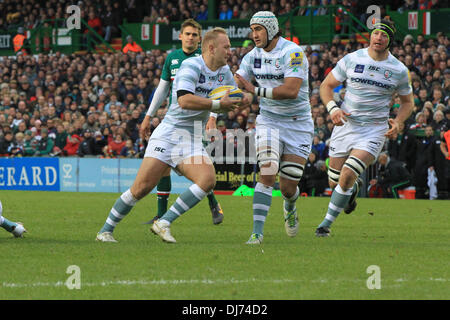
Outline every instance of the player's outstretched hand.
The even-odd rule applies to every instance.
[[[389,130],[386,132],[385,136],[389,138],[390,139],[394,137],[398,132],[399,128],[398,122],[395,120],[391,118],[388,121],[390,126]]]
[[[344,111],[345,110],[340,109],[336,111],[334,111],[331,115],[331,119],[334,125],[338,126],[342,126],[347,120],[347,116],[350,116],[351,114]]]
[[[248,81],[240,75],[236,73],[235,75],[235,79],[236,83],[240,89],[252,93],[255,91],[255,86]]]

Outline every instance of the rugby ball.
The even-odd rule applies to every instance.
[[[243,98],[244,96],[242,90],[237,87],[230,85],[224,85],[226,86],[221,86],[216,88],[213,90],[208,94],[208,98],[214,100],[219,100],[225,95],[228,90],[230,91],[229,96],[231,98]]]

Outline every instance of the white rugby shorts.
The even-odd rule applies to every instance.
[[[156,158],[174,168],[182,162],[189,158],[196,156],[202,156],[210,159],[208,154],[205,149],[202,142],[202,136],[194,137],[191,127],[176,127],[163,121],[157,127],[152,134],[146,149],[144,157],[149,157]]]
[[[314,132],[314,125],[312,119],[303,120],[305,119],[294,120],[290,119],[286,120],[275,120],[259,114],[256,119],[256,148],[259,150],[268,146],[279,153],[280,157],[284,154],[291,154],[299,156],[307,160],[311,151]]]
[[[363,150],[368,152],[377,158],[383,147],[386,139],[385,135],[389,128],[388,123],[364,123],[362,124],[348,119],[343,126],[335,126],[330,139],[329,152],[330,157],[347,157],[353,149]]]

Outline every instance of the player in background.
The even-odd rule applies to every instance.
[[[151,230],[166,242],[172,243],[176,242],[170,231],[170,226],[175,220],[202,200],[215,186],[215,170],[212,162],[202,143],[203,132],[211,111],[219,111],[239,110],[250,106],[253,97],[247,94],[243,99],[230,98],[228,93],[219,100],[208,99],[208,93],[215,88],[225,85],[236,85],[227,62],[231,55],[231,47],[229,39],[225,30],[221,28],[214,28],[206,33],[202,42],[202,55],[184,60],[173,83],[171,104],[167,113],[160,125],[155,129],[151,136],[142,162],[133,185],[118,198],[112,208],[104,225],[97,235],[97,240],[104,242],[116,242],[113,236],[113,232],[118,223],[127,215],[137,202],[149,193],[155,187],[165,171],[170,167],[194,183],[179,196],[175,202],[164,215],[153,223]]]
[[[146,115],[141,125],[141,130],[147,137],[150,133],[150,125],[151,119],[156,113],[166,98],[170,91],[176,74],[181,64],[185,59],[201,55],[201,50],[198,45],[201,39],[201,32],[202,28],[200,24],[193,19],[187,19],[182,23],[179,38],[181,41],[182,47],[169,53],[164,64],[159,84],[154,94],[153,98]],[[170,169],[169,167],[157,185],[157,202],[158,204],[157,215],[145,224],[151,224],[163,215],[167,211],[168,201],[171,191],[171,184]],[[213,189],[207,196],[214,224],[220,224],[223,220],[223,212],[221,207],[214,195]],[[206,130],[212,129],[216,128],[216,122],[217,114],[211,113],[209,120],[206,126]],[[169,106],[171,103],[171,96],[169,99]]]
[[[330,236],[330,228],[332,224],[344,208],[348,214],[356,207],[355,199],[361,186],[361,180],[357,180],[367,167],[376,160],[383,147],[386,137],[391,137],[398,132],[399,124],[404,123],[411,113],[414,106],[411,84],[408,69],[388,51],[394,39],[395,29],[392,23],[387,20],[382,20],[375,23],[370,35],[369,47],[355,51],[343,57],[332,71],[327,76],[320,88],[321,99],[328,111],[335,126],[332,133],[329,149],[330,158],[328,171],[330,186],[333,190],[325,218],[316,230],[316,235],[320,237]],[[333,89],[339,85],[346,80],[346,93],[342,104],[339,108],[333,98]],[[402,103],[395,119],[389,119],[390,102],[396,92],[399,96]]]
[[[284,200],[283,207],[286,233],[292,237],[297,235],[299,226],[296,202],[299,195],[298,184],[303,174],[303,170],[311,150],[314,129],[309,98],[308,71],[308,60],[302,49],[297,44],[281,37],[277,17],[270,11],[261,11],[254,14],[250,22],[250,26],[256,47],[244,56],[235,77],[239,87],[260,97],[260,113],[256,120],[256,148],[257,158],[260,169],[260,176],[255,188],[253,203],[253,230],[247,244],[260,244],[263,240],[263,228],[272,200],[272,192],[277,173],[280,172],[280,188]],[[258,88],[250,82],[253,76],[256,80]]]
[[[26,230],[20,222],[13,222],[9,220],[2,216],[2,212],[3,210],[1,200],[0,202],[0,227],[4,228],[7,231],[11,233],[16,237],[23,237],[23,233],[28,232]]]

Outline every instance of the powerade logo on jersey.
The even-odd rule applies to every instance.
[[[376,81],[368,79],[360,78],[356,78],[352,77],[351,80],[353,82],[365,84],[371,85],[382,88],[387,89],[391,89],[393,86]]]
[[[257,58],[255,58],[254,63],[254,68],[261,68],[261,59]]]
[[[204,75],[202,74],[200,74],[199,81],[199,83],[205,83],[206,80]]]
[[[365,66],[363,65],[357,64],[355,67],[354,72],[357,73],[363,73],[364,69]]]
[[[269,74],[255,74],[255,78],[258,80],[279,80],[284,79],[284,74],[277,75]]]
[[[196,87],[195,91],[199,93],[210,94],[208,93],[212,90],[210,89],[209,89],[201,87]]]

